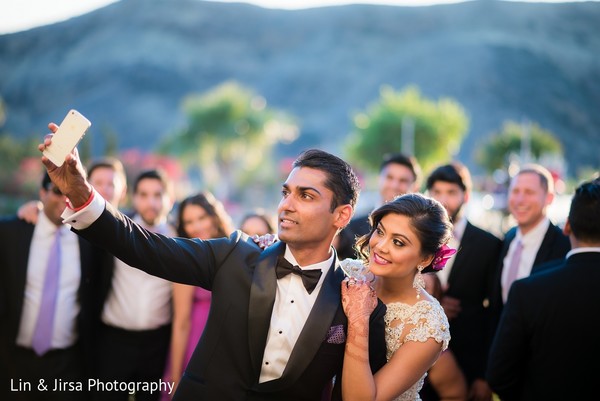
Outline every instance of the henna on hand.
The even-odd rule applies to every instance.
[[[261,236],[255,235],[251,237],[256,244],[258,244],[261,249],[265,249],[273,244],[278,241],[278,237],[276,235],[272,234],[266,234]]]
[[[362,362],[368,362],[369,319],[370,315],[377,305],[377,299],[374,289],[370,287],[368,283],[364,282],[357,282],[353,279],[345,279],[342,283],[342,304],[348,319],[348,332],[345,355]]]
[[[342,304],[346,315],[350,323],[367,317],[368,318],[377,305],[377,298],[374,289],[366,282],[358,282],[352,279],[345,279],[342,283],[341,293],[342,297]]]

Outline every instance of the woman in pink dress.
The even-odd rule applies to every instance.
[[[166,381],[174,382],[176,387],[204,330],[210,308],[211,292],[202,288],[181,284],[173,283],[173,312],[172,333],[170,353],[164,377]],[[225,210],[222,204],[209,192],[202,192],[184,199],[180,204],[178,211],[178,235],[184,237],[206,239],[225,237],[230,235],[233,231],[232,220]],[[171,395],[163,393],[162,400],[167,401],[174,393],[174,389]]]

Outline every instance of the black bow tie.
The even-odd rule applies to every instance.
[[[279,257],[278,262],[276,268],[276,275],[278,279],[282,278],[291,273],[296,274],[300,276],[305,287],[308,293],[311,294],[315,288],[319,280],[322,273],[321,269],[315,269],[305,270],[301,269],[297,266],[293,265],[283,257]]]

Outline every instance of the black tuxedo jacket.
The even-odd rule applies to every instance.
[[[600,280],[600,252],[573,254],[559,267],[516,281],[512,285],[490,353],[487,379],[493,390],[504,400],[589,400],[597,398],[597,371],[586,367],[594,366],[600,358],[600,348],[595,344],[600,328],[600,298],[597,293]]]
[[[7,350],[16,344],[23,306],[27,275],[28,260],[31,242],[35,226],[15,217],[0,220],[0,243],[2,247],[0,254],[0,306],[1,336]],[[95,289],[97,265],[100,255],[104,253],[81,237],[79,241],[81,270],[81,277],[78,295],[80,306],[80,312],[77,319],[77,326],[79,341],[82,348],[88,369],[91,369],[91,358],[93,347],[93,341],[94,325],[97,318],[93,311],[97,309],[97,295]]]
[[[342,325],[346,331],[347,322],[341,305],[340,287],[343,277],[340,269],[330,269],[312,310],[296,344],[281,378],[260,384],[258,382],[276,290],[275,264],[278,256],[284,253],[285,244],[277,243],[263,252],[249,237],[239,231],[226,238],[204,241],[197,239],[170,238],[145,230],[107,204],[105,211],[89,228],[76,232],[92,242],[105,248],[127,264],[168,280],[202,287],[212,291],[211,309],[205,329],[176,392],[174,400],[320,400],[323,390],[335,375],[338,390],[345,343],[337,344],[327,341],[330,328]],[[371,316],[370,340],[371,365],[375,371],[385,363],[384,321],[385,306],[380,303]],[[339,390],[333,393],[339,397]]]
[[[104,306],[113,287],[113,281],[116,264],[115,256],[107,252],[102,251],[101,254],[100,259],[97,261],[101,267],[96,275],[97,283],[95,286],[96,301],[94,305],[96,307],[95,314],[99,318],[95,320],[101,325],[101,318]],[[136,213],[132,211],[127,211],[122,213],[133,220]]]
[[[571,247],[569,238],[563,234],[560,228],[551,223],[546,233],[535,258],[531,273],[532,275],[546,270],[554,265],[557,259],[563,259]],[[491,331],[490,338],[493,338],[501,315],[503,306],[501,280],[503,268],[503,261],[507,254],[510,244],[516,238],[517,227],[514,227],[506,233],[491,287],[492,291],[490,299],[491,313]]]
[[[355,216],[350,222],[339,234],[338,239],[337,253],[341,260],[348,258],[357,258],[357,255],[354,249],[354,245],[357,238],[369,233],[370,229],[369,214]]]
[[[355,236],[360,236],[364,235],[368,233],[371,227],[369,221],[370,213],[359,216],[354,217],[351,221],[348,226],[351,230]]]
[[[490,283],[496,268],[501,245],[501,240],[489,233],[467,222],[453,265],[448,278],[448,289],[444,294],[460,300],[461,311],[455,318],[449,321],[451,330],[452,339],[449,346],[466,376],[469,383],[478,378],[484,378],[489,346],[488,332],[489,328],[489,305]]]

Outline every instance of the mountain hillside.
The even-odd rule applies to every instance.
[[[12,135],[44,134],[47,121],[59,122],[69,108],[75,107],[93,121],[92,140],[100,141],[93,133],[107,128],[118,133],[121,148],[139,146],[148,150],[184,123],[180,100],[188,94],[203,92],[227,80],[235,80],[264,96],[271,107],[285,110],[298,117],[302,134],[298,142],[280,149],[283,154],[296,155],[301,148],[316,146],[340,153],[340,144],[351,129],[351,115],[377,99],[380,86],[386,83],[399,90],[410,84],[417,84],[427,98],[454,97],[466,108],[471,120],[470,132],[458,156],[473,168],[473,152],[479,142],[505,120],[536,121],[561,138],[571,171],[585,165],[599,166],[600,117],[600,3],[539,4],[480,0],[459,4],[418,7],[358,5],[295,10],[273,10],[240,3],[217,3],[194,0],[125,0],[68,21],[23,32],[0,36],[0,97],[5,101],[8,117],[2,132]]]

